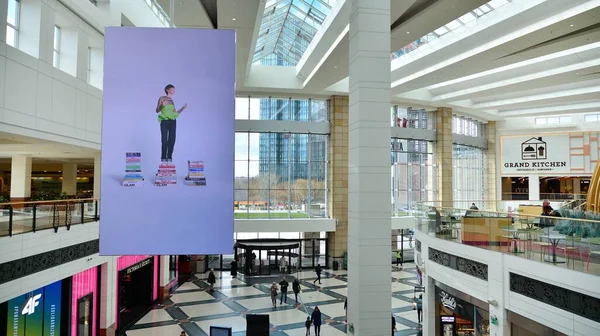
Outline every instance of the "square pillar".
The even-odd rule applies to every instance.
[[[12,156],[11,165],[11,184],[10,193],[11,201],[15,202],[24,201],[31,197],[32,160],[32,157],[21,155]]]
[[[349,100],[347,96],[332,96],[329,100],[329,108],[330,138],[328,152],[328,207],[329,217],[336,220],[336,231],[328,233],[329,243],[329,256],[328,265],[332,265],[333,261],[343,262],[344,253],[348,251],[348,124]]]
[[[391,274],[390,251],[391,216],[390,185],[391,178],[390,159],[390,130],[389,117],[391,101],[390,24],[390,0],[352,0],[352,8],[350,17],[349,64],[350,93],[349,98],[348,173],[348,323],[355,336],[378,335],[391,335],[391,289],[390,284]]]
[[[487,145],[486,157],[487,163],[487,185],[486,202],[489,209],[485,210],[498,211],[498,202],[495,200],[502,200],[502,195],[498,192],[497,184],[499,176],[497,174],[497,164],[496,160],[497,156],[496,121],[489,121],[486,127]],[[507,209],[499,209],[504,211]]]
[[[101,182],[101,157],[100,153],[97,153],[94,157],[94,168],[93,166],[94,171],[93,180],[94,178],[93,185],[93,198],[98,199],[100,198]]]
[[[437,180],[437,188],[438,192],[437,199],[437,205],[444,207],[453,207],[453,154],[452,131],[452,108],[439,107],[436,113],[436,131],[437,135],[436,150],[436,160],[438,165]]]
[[[67,195],[72,196],[76,195],[77,189],[77,164],[68,163],[64,163],[62,169],[62,193],[66,193]]]
[[[6,1],[0,1],[0,17],[7,18],[8,12],[8,2]],[[5,42],[6,42],[6,32],[7,26],[5,23],[4,25],[0,25],[0,41]]]

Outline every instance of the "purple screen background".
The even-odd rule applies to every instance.
[[[104,86],[103,92],[100,251],[101,255],[136,255],[227,254],[233,251],[233,201],[235,117],[235,30],[107,27],[105,37]],[[175,86],[174,103],[178,110],[187,102],[188,107],[177,119],[176,142],[172,161],[177,167],[178,182],[176,186],[158,187],[152,183],[161,160],[161,135],[156,108],[159,97],[164,95],[164,88],[168,83]],[[125,171],[125,152],[142,152],[141,164],[145,182],[142,186],[128,187],[121,186]],[[204,161],[207,186],[185,186],[182,181],[187,174],[187,160]]]

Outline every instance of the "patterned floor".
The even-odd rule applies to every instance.
[[[290,289],[287,303],[273,308],[269,294],[269,284],[248,285],[244,281],[243,275],[234,280],[228,273],[217,273],[216,291],[211,294],[207,292],[206,274],[198,275],[178,288],[174,295],[151,311],[125,333],[129,336],[168,336],[179,335],[183,329],[190,336],[208,336],[211,325],[232,327],[234,335],[245,335],[245,314],[270,314],[271,335],[280,336],[305,336],[304,320],[317,304],[322,312],[324,323],[320,331],[325,335],[346,335],[345,311],[343,307],[347,292],[347,271],[338,271],[324,270],[321,285],[314,285],[313,281],[316,277],[314,271],[301,272],[297,274],[302,288],[301,297],[302,305],[295,301],[290,282]],[[413,288],[417,285],[414,264],[405,264],[403,271],[393,268],[391,285],[392,291],[392,310],[397,322],[396,336],[421,335],[416,312],[412,310]]]

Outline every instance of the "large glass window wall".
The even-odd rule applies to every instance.
[[[241,120],[268,120],[289,121],[312,122],[328,122],[328,101],[321,99],[270,98],[240,97],[236,99],[236,119]]]
[[[411,128],[435,130],[435,111],[427,111],[424,109],[405,108],[398,105],[393,105],[391,108],[391,127],[407,128]]]
[[[392,184],[392,216],[405,216],[410,214],[416,207],[418,202],[428,201],[432,201],[436,199],[435,183],[436,169],[434,162],[434,151],[433,142],[421,140],[401,139],[393,138],[391,141],[391,162]]]
[[[482,200],[487,199],[487,164],[485,150],[480,148],[462,145],[453,145],[453,197],[455,206],[460,208],[467,209],[474,203],[479,204]],[[477,205],[483,209],[483,204]]]
[[[474,137],[486,138],[486,127],[485,123],[472,119],[467,117],[454,115],[452,121],[452,132],[455,134],[459,134]]]
[[[236,132],[235,173],[235,218],[240,219],[275,218],[327,218],[327,171],[328,135],[303,133],[246,131],[248,132]],[[258,98],[247,97],[236,99],[236,119],[255,120],[299,121],[326,122],[328,114],[328,104],[326,100],[301,99]]]

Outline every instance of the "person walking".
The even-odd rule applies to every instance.
[[[298,296],[301,290],[300,284],[297,278],[294,278],[294,280],[292,284],[293,291],[295,295],[295,300],[298,304]]]
[[[279,283],[281,291],[280,302],[280,304],[287,303],[287,293],[289,284],[287,280],[283,277],[281,282]]]
[[[287,260],[284,255],[280,258],[279,265],[280,273],[283,274],[287,273],[286,272],[287,262]]]
[[[420,294],[418,300],[417,298],[416,307],[418,318],[418,323],[421,324],[422,322],[422,315],[423,303],[422,294]]]
[[[234,278],[238,277],[237,276],[237,267],[238,269],[237,260],[235,259],[231,261],[231,276]]]
[[[214,292],[214,286],[216,282],[216,277],[214,273],[214,269],[211,269],[209,272],[208,276],[207,281],[209,284],[210,285],[209,292]]]
[[[398,250],[396,256],[396,266],[400,265],[401,268],[403,266],[402,253],[400,250]]]
[[[305,322],[306,332],[306,336],[310,336],[311,319],[311,316],[307,316],[307,320]]]
[[[322,318],[321,313],[317,305],[315,307],[311,315],[311,320],[314,327],[315,332],[315,336],[320,336],[320,329],[322,321]]]
[[[276,307],[276,303],[278,292],[277,282],[273,282],[271,287],[270,290],[271,302],[272,300],[273,307]]]
[[[320,285],[321,283],[321,277],[322,269],[320,265],[321,264],[317,264],[315,271],[317,276],[317,278],[312,282],[314,283],[319,282]]]
[[[344,303],[345,317],[345,322],[347,322],[347,298],[346,298]]]
[[[394,316],[392,314],[392,336],[393,336],[395,331],[396,331],[396,320]]]

